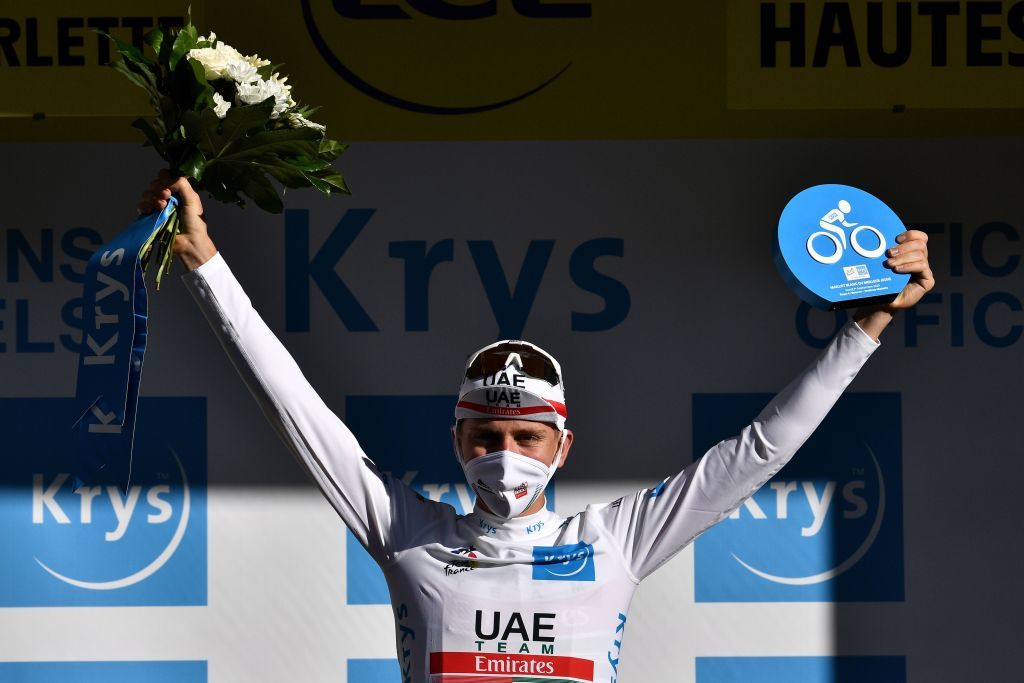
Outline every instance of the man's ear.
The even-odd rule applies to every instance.
[[[570,448],[573,442],[574,436],[571,430],[566,429],[563,436],[564,442],[562,446],[562,452],[558,468],[561,468],[565,463],[569,453]]]

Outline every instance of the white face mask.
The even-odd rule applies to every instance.
[[[506,519],[521,515],[539,498],[557,469],[561,455],[563,438],[551,466],[547,466],[535,459],[509,451],[488,453],[465,462],[460,459],[467,481],[494,515]]]

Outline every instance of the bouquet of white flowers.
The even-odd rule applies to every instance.
[[[255,55],[247,56],[217,39],[215,33],[200,37],[190,21],[181,29],[154,29],[144,38],[153,55],[111,37],[122,57],[111,66],[147,92],[156,114],[154,120],[138,119],[133,122],[173,171],[188,178],[195,190],[205,190],[216,199],[244,206],[243,194],[264,209],[278,214],[284,208],[271,178],[287,188],[313,187],[327,194],[349,193],[343,177],[330,166],[346,146],[325,136],[325,127],[310,120],[313,110],[294,101],[290,84],[278,74],[278,66]],[[169,268],[179,221],[175,196],[161,212],[138,217],[131,225],[97,250],[86,267],[83,289],[83,341],[79,359],[76,393],[78,418],[74,423],[79,438],[77,480],[90,485],[111,484],[127,492],[130,478],[136,408],[147,341],[148,304],[145,283],[146,268],[155,253],[157,287]]]
[[[243,194],[267,211],[281,213],[283,203],[270,178],[278,180],[285,188],[314,187],[326,194],[349,193],[345,180],[331,165],[347,146],[325,136],[325,127],[308,119],[316,109],[298,104],[292,96],[292,87],[278,71],[280,66],[256,55],[245,55],[217,38],[215,33],[200,37],[190,18],[184,27],[171,29],[157,28],[146,34],[145,43],[152,49],[153,57],[109,35],[122,59],[110,65],[147,92],[156,115],[152,122],[141,117],[133,122],[173,171],[186,176],[197,190],[205,190],[216,199],[244,206]],[[178,225],[174,211],[164,226],[156,231],[141,253],[145,269],[155,248],[157,255],[157,286],[170,265],[171,249]]]

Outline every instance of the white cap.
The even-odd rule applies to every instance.
[[[567,414],[560,366],[552,356],[535,345],[519,340],[502,340],[481,349],[472,355],[467,363],[455,411],[456,420],[468,418],[501,419],[516,419],[552,423],[560,430],[564,429]]]

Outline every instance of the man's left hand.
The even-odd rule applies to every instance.
[[[910,280],[893,302],[882,305],[858,308],[853,316],[859,326],[868,334],[877,341],[880,334],[891,321],[894,313],[899,310],[907,309],[917,304],[925,294],[935,286],[935,279],[929,263],[927,246],[928,236],[925,232],[917,230],[909,230],[896,236],[897,246],[891,248],[885,253],[888,257],[883,266],[899,274],[911,274]]]

